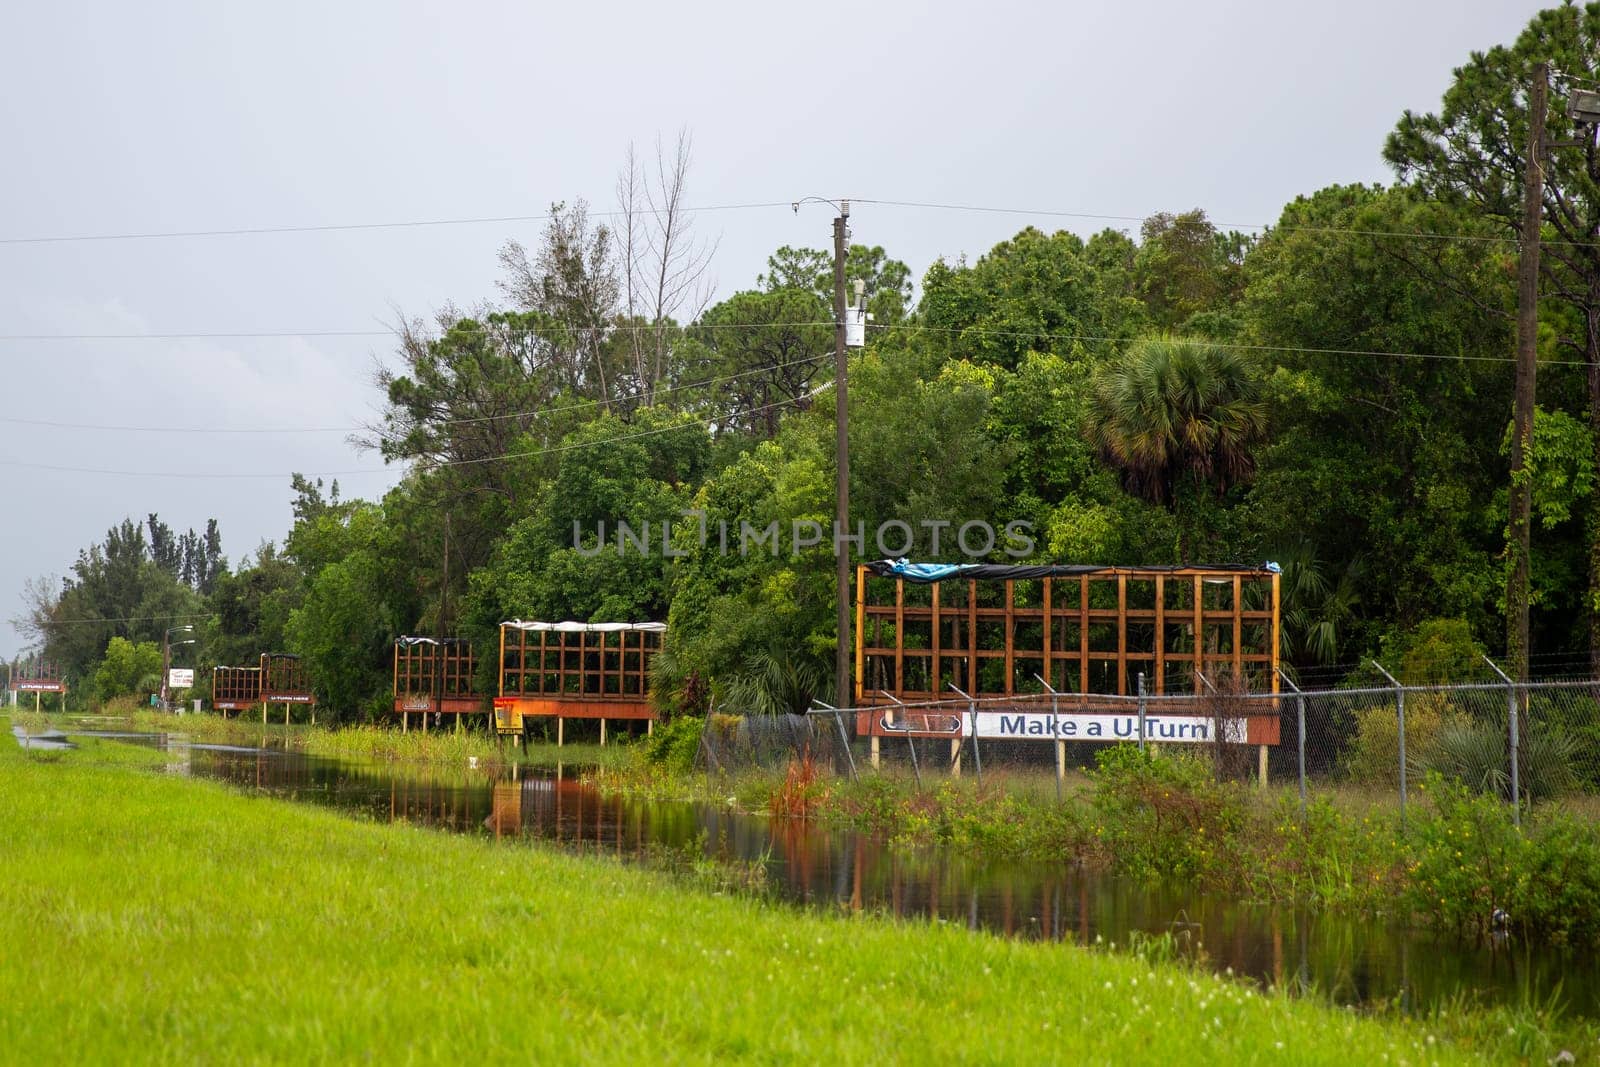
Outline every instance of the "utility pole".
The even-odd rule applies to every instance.
[[[174,644],[181,645],[193,645],[196,640],[192,638],[175,643],[170,640],[174,633],[193,633],[194,629],[193,625],[184,625],[166,629],[163,634],[162,653],[162,668],[160,682],[160,694],[161,710],[170,710],[169,685],[171,670],[171,650]]]
[[[442,712],[444,689],[444,669],[448,637],[447,620],[450,550],[450,516],[447,510],[445,516],[442,575],[440,585],[440,605],[436,626],[437,642],[433,650],[433,661],[432,694],[435,711]],[[459,728],[461,717],[457,714],[457,724]]]
[[[1548,63],[1537,64],[1529,91],[1529,134],[1524,179],[1524,210],[1521,231],[1518,289],[1517,340],[1510,470],[1509,515],[1511,563],[1508,580],[1507,652],[1513,674],[1520,681],[1528,680],[1530,648],[1529,597],[1531,542],[1531,489],[1528,467],[1534,416],[1537,360],[1537,309],[1548,83]]]
[[[849,214],[849,200],[840,199],[839,214],[834,221],[834,308],[836,324],[835,346],[836,434],[837,477],[834,547],[836,559],[837,634],[835,703],[843,708],[853,706],[854,699],[851,678],[850,558],[846,546],[850,543],[839,539],[849,531],[848,491],[849,487],[845,262],[847,251],[847,222]]]

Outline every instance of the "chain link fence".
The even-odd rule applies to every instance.
[[[1232,691],[1207,684],[1199,694],[1091,695],[1041,693],[840,709],[817,705],[806,716],[715,715],[704,730],[696,765],[711,773],[735,773],[754,768],[778,769],[807,758],[839,775],[901,775],[924,785],[953,775],[1060,793],[1081,779],[1107,744],[1130,744],[1207,761],[1218,778],[1294,788],[1309,796],[1332,791],[1349,800],[1405,804],[1430,773],[1503,798],[1519,812],[1531,803],[1560,800],[1600,818],[1600,678],[1513,683],[1493,677],[1454,685],[1401,686],[1383,681],[1337,689],[1294,689],[1287,679],[1279,694]]]

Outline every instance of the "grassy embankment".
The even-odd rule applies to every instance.
[[[285,726],[203,715],[178,717],[130,708],[123,722],[135,728],[185,731],[198,739],[283,746],[313,754],[412,766],[464,768],[473,756],[486,774],[507,764],[595,766],[594,781],[603,789],[642,797],[703,799],[781,815],[800,815],[878,832],[907,843],[937,842],[982,855],[1065,859],[1146,879],[1176,879],[1239,899],[1276,901],[1420,922],[1468,933],[1484,933],[1497,908],[1509,913],[1511,926],[1529,938],[1583,948],[1600,944],[1600,826],[1591,815],[1545,803],[1516,831],[1503,804],[1430,781],[1415,786],[1410,825],[1401,833],[1393,799],[1357,789],[1320,790],[1302,820],[1293,794],[1213,781],[1200,763],[1179,755],[1140,759],[1132,748],[1108,750],[1113,762],[1095,773],[1074,775],[1064,801],[1057,801],[1053,779],[1037,772],[993,769],[984,781],[931,778],[919,789],[909,776],[864,774],[858,783],[816,773],[753,771],[731,776],[688,774],[682,769],[698,738],[676,723],[645,744],[506,747],[482,733],[443,731],[401,733],[391,728]]]
[[[640,761],[595,771],[595,783],[608,790],[652,797],[707,799],[865,829],[908,843],[937,843],[983,855],[1069,860],[1147,880],[1174,879],[1237,899],[1291,903],[1417,922],[1468,933],[1485,933],[1497,908],[1509,913],[1511,927],[1532,939],[1584,948],[1600,945],[1600,822],[1553,802],[1536,807],[1517,830],[1504,803],[1431,779],[1414,784],[1407,825],[1402,831],[1394,799],[1359,790],[1319,790],[1302,818],[1294,791],[1215,781],[1203,761],[1178,754],[1142,755],[1130,746],[1103,750],[1101,768],[1075,776],[1058,801],[1053,778],[1032,771],[989,773],[983,781],[928,776],[920,789],[909,774],[866,772],[855,782],[794,764],[785,772],[753,771],[727,776],[687,773],[682,755],[688,746],[673,743],[670,727],[655,745],[639,746]]]
[[[1559,1050],[1530,1015],[1456,1013],[1426,1021],[1372,1020],[1178,967],[1061,946],[1005,941],[938,926],[809,915],[737,897],[704,897],[655,874],[612,863],[404,827],[357,823],[322,810],[251,798],[212,784],[143,773],[148,754],[123,746],[130,765],[120,767],[111,746],[41,757],[20,751],[0,723],[0,986],[0,1047],[23,1061],[309,1061],[398,1056],[420,1061],[702,1061],[898,1060],[1250,1062],[1468,1062],[1479,1058],[1548,1057]]]
[[[486,770],[517,763],[523,766],[618,766],[633,762],[625,744],[570,743],[562,747],[534,742],[515,747],[479,729],[457,732],[450,727],[402,732],[394,726],[329,726],[270,722],[265,725],[247,715],[228,719],[216,714],[177,715],[128,706],[113,705],[106,714],[91,718],[51,716],[42,721],[64,728],[80,722],[92,728],[145,730],[184,733],[196,741],[282,748],[315,756],[382,762],[465,766],[473,758]],[[31,712],[18,721],[34,722]]]

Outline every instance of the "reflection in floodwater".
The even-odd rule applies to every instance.
[[[13,726],[12,731],[18,743],[23,749],[39,751],[63,751],[76,747],[63,732],[52,730],[48,730],[37,733],[30,733],[21,726]]]
[[[1541,997],[1557,987],[1570,1013],[1600,1016],[1600,973],[1582,956],[1504,943],[1492,946],[1337,917],[1216,899],[1181,887],[1149,888],[1059,862],[980,860],[939,849],[894,848],[873,836],[797,821],[742,814],[718,805],[650,802],[603,795],[579,781],[573,770],[518,771],[497,780],[483,774],[393,773],[389,768],[274,751],[179,743],[167,745],[170,770],[340,810],[377,821],[398,821],[503,839],[542,840],[576,851],[652,861],[666,853],[764,867],[766,892],[778,899],[829,910],[871,911],[963,926],[1026,939],[1127,945],[1132,937],[1170,937],[1176,950],[1201,953],[1210,966],[1251,976],[1265,984],[1312,987],[1347,1004],[1394,1002],[1418,1010],[1465,990],[1518,1001],[1525,987]]]

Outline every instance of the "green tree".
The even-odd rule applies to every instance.
[[[889,258],[882,247],[855,244],[848,247],[845,267],[848,303],[854,301],[854,284],[859,280],[863,286],[863,296],[872,324],[880,327],[896,325],[905,319],[910,309],[913,292],[910,269],[905,263]]]
[[[1359,579],[1361,571],[1360,557],[1352,558],[1336,571],[1318,558],[1315,547],[1309,540],[1303,538],[1272,554],[1281,568],[1280,588],[1282,629],[1281,654],[1286,662],[1300,667],[1333,665],[1338,662],[1341,651],[1350,639],[1350,624],[1360,601]]]
[[[263,652],[286,652],[288,619],[303,597],[303,571],[269,542],[262,544],[253,557],[242,561],[237,572],[220,577],[208,602],[215,618],[201,630],[204,662],[212,665],[251,666]]]
[[[1483,432],[1507,419],[1509,321],[1498,312],[1512,296],[1503,248],[1486,241],[1398,241],[1382,235],[1403,232],[1475,232],[1473,218],[1463,210],[1421,200],[1409,190],[1352,185],[1330,187],[1291,202],[1245,262],[1245,291],[1238,307],[1245,342],[1269,355],[1275,367],[1264,385],[1273,413],[1273,436],[1258,452],[1258,468],[1245,505],[1248,550],[1286,563],[1310,553],[1330,593],[1347,583],[1351,595],[1303,603],[1314,621],[1336,607],[1342,660],[1371,649],[1392,623],[1407,628],[1430,616],[1465,616],[1484,634],[1494,626],[1502,517],[1494,513],[1495,493],[1503,488],[1497,436]],[[1426,249],[1450,284],[1441,284],[1401,260]]]
[[[357,717],[389,688],[388,665],[392,640],[417,613],[414,584],[406,580],[405,563],[395,552],[394,535],[380,506],[367,503],[348,503],[329,507],[299,520],[288,538],[298,559],[318,561],[307,573],[304,593],[299,605],[290,612],[285,634],[290,651],[304,657],[318,694],[331,720]]]
[[[1141,340],[1102,372],[1096,383],[1087,426],[1092,440],[1107,461],[1120,471],[1127,489],[1144,499],[1169,508],[1180,516],[1178,553],[1182,562],[1192,562],[1205,495],[1219,497],[1248,479],[1255,469],[1255,450],[1266,434],[1267,407],[1261,396],[1259,373],[1252,361],[1229,348],[1176,338],[1162,337]]]
[[[499,256],[506,275],[500,287],[525,314],[521,325],[530,332],[527,339],[542,349],[567,390],[592,397],[608,408],[616,396],[627,358],[621,346],[608,345],[607,333],[622,310],[621,265],[611,229],[603,223],[591,225],[586,204],[581,199],[572,205],[553,204],[540,244],[531,256],[517,241],[508,241]],[[665,375],[668,369],[663,363],[641,384],[648,386]]]
[[[133,694],[148,695],[158,689],[161,683],[162,656],[161,647],[154,642],[131,642],[120,636],[111,638],[106,647],[104,655],[94,672],[95,691],[102,701]]]
[[[104,540],[80,551],[68,577],[59,583],[40,581],[31,583],[25,595],[27,607],[20,623],[72,682],[89,678],[112,636],[135,641],[159,641],[164,628],[204,615],[203,601],[193,587],[182,579],[181,564],[174,565],[177,540],[159,519],[151,515],[152,527],[162,534],[163,564],[154,558],[142,526],[127,518],[109,530]]]
[[[615,416],[601,416],[564,438],[559,455],[561,467],[529,514],[514,523],[499,541],[489,562],[471,574],[464,613],[467,633],[488,648],[500,622],[513,618],[594,621],[664,620],[669,606],[669,573],[676,560],[663,551],[677,524],[693,524],[683,516],[704,473],[711,445],[705,427],[692,417],[657,408],[640,412],[630,427]]]
[[[832,517],[832,469],[819,442],[821,434],[791,425],[781,441],[761,442],[702,484],[692,503],[704,516],[707,536],[702,541],[698,529],[680,525],[675,546],[684,554],[673,574],[669,618],[669,655],[660,665],[657,694],[681,710],[705,710],[696,703],[708,693],[724,706],[736,696],[746,709],[784,698],[772,687],[773,679],[831,679],[835,644],[832,551],[819,545],[796,555],[790,538],[795,520],[825,523]],[[778,541],[766,540],[770,523],[778,532]]]
[[[1549,63],[1574,85],[1592,85],[1600,75],[1600,4],[1567,4],[1537,13],[1513,44],[1474,54],[1456,71],[1438,112],[1419,115],[1407,110],[1386,143],[1385,157],[1398,173],[1431,197],[1468,204],[1511,238],[1520,234],[1529,122],[1528,91],[1538,63]],[[1587,408],[1596,447],[1593,463],[1600,468],[1600,241],[1600,160],[1594,126],[1579,127],[1567,116],[1560,91],[1552,94],[1546,124],[1548,142],[1555,145],[1544,164],[1544,227],[1549,232],[1541,262],[1547,300],[1566,310],[1545,320],[1554,323],[1554,341],[1586,367]],[[1600,504],[1588,507],[1588,593],[1584,603],[1592,668],[1600,673]]]
[[[1078,337],[1106,337],[1124,324],[1126,308],[1119,304],[1109,308],[1102,302],[1100,279],[1086,256],[1084,241],[1065,230],[1049,235],[1030,227],[994,247],[972,265],[937,262],[924,275],[919,321],[955,355],[1012,369],[1030,352],[1066,351]]]
[[[703,353],[701,364],[707,379],[719,379],[709,391],[715,402],[713,410],[723,414],[722,424],[771,439],[776,436],[781,419],[788,413],[808,406],[815,382],[831,380],[834,334],[832,309],[810,289],[780,288],[738,293],[709,309],[689,332]]]
[[[895,325],[904,320],[910,309],[913,291],[910,269],[905,263],[889,258],[882,247],[854,244],[847,248],[845,268],[847,301],[854,302],[854,282],[861,281],[868,311],[874,323],[881,326]],[[818,296],[825,313],[823,321],[831,322],[834,303],[833,255],[819,250],[782,246],[768,260],[768,270],[756,280],[768,293],[783,290],[806,290]]]
[[[1220,234],[1200,209],[1177,214],[1160,213],[1145,220],[1141,229],[1141,240],[1133,263],[1138,289],[1154,325],[1169,330],[1186,327],[1197,314],[1231,307],[1242,285],[1241,266],[1249,240],[1239,233]]]

